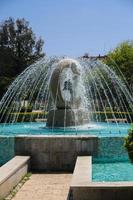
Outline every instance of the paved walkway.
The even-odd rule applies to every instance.
[[[58,173],[60,174],[55,173],[57,174],[32,174],[32,175],[28,181],[24,184],[13,199],[14,200],[67,200],[68,192],[69,192],[69,188],[72,176],[72,174],[64,174]]]

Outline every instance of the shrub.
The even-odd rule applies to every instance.
[[[31,112],[32,110],[32,106],[28,105],[30,106],[24,107],[25,106],[21,107],[20,113],[21,111],[22,113],[25,112]]]
[[[128,131],[128,135],[129,136],[125,137],[124,145],[128,153],[129,158],[132,164],[133,164],[133,127]]]

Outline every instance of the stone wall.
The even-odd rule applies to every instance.
[[[72,171],[74,168],[77,156],[88,155],[93,155],[97,154],[97,137],[93,136],[40,136],[35,136],[31,135],[33,136],[16,136],[15,139],[15,154],[18,155],[26,155],[31,156],[31,170],[38,170],[43,171],[47,170],[52,171]]]

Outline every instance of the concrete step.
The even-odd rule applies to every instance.
[[[0,168],[0,199],[2,199],[12,190],[14,186],[16,186],[25,174],[27,173],[28,169],[29,162],[30,158],[29,156],[16,156]]]

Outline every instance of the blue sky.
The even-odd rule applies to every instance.
[[[92,55],[104,54],[115,47],[121,41],[133,39],[133,0],[0,0],[0,21],[7,19],[10,16],[16,18],[24,18],[30,22],[30,25],[33,29],[37,36],[41,36],[45,42],[44,50],[48,56],[55,55],[63,55],[74,56],[74,57],[82,55],[85,53]]]

